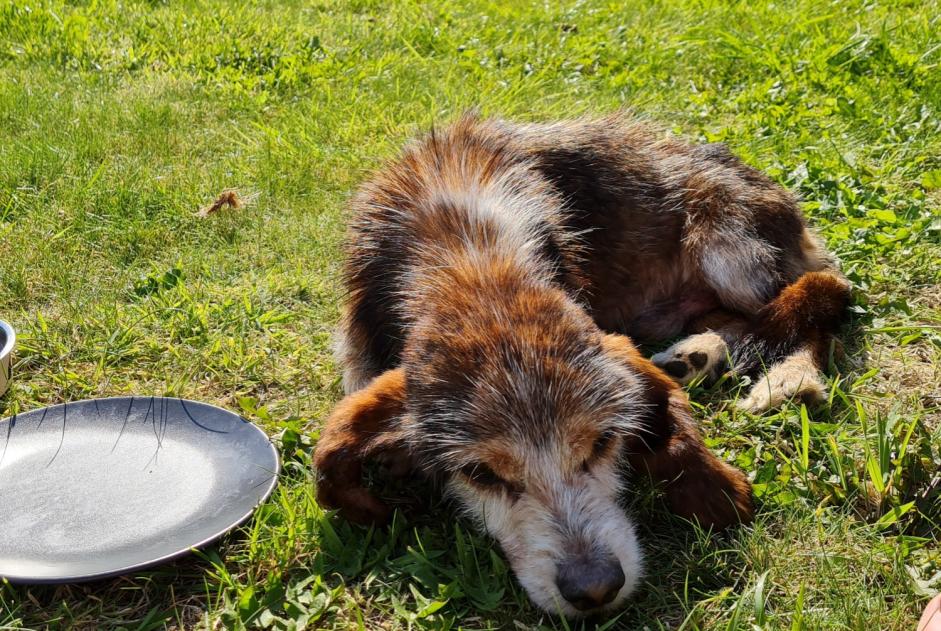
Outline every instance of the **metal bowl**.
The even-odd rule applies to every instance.
[[[0,321],[0,397],[7,391],[12,377],[12,352],[15,345],[16,336],[13,327],[6,322]]]

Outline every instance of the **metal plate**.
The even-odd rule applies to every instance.
[[[0,575],[13,582],[40,583],[76,582],[114,576],[158,564],[208,544],[248,518],[256,506],[270,495],[276,482],[279,465],[276,450],[260,429],[231,412],[203,403],[156,397],[94,399],[36,410],[0,421]]]

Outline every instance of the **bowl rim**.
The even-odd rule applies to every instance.
[[[2,329],[6,338],[5,343],[0,350],[0,360],[5,359],[12,351],[16,341],[16,333],[12,326],[8,323],[0,319],[0,329]]]

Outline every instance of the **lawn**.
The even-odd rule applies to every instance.
[[[390,529],[352,527],[317,507],[309,458],[320,424],[341,391],[329,344],[341,300],[338,280],[346,202],[357,183],[414,134],[476,105],[486,114],[537,120],[627,108],[693,140],[726,142],[737,154],[795,191],[855,285],[856,301],[843,352],[834,354],[829,403],[809,410],[794,404],[760,418],[736,411],[737,384],[690,391],[711,448],[752,475],[758,503],[757,522],[717,536],[669,516],[654,490],[641,487],[624,500],[639,518],[649,562],[647,582],[610,629],[912,629],[929,594],[941,590],[941,4],[936,1],[864,2],[682,0],[654,2],[387,2],[363,0],[311,2],[34,2],[1,0],[0,5],[0,315],[21,331],[13,389],[0,402],[0,416],[62,401],[132,393],[179,396],[217,403],[260,423],[278,444],[285,465],[280,487],[246,527],[198,556],[122,579],[70,587],[0,586],[0,628],[119,627],[134,629],[210,627],[440,629],[579,628],[541,613],[528,603],[494,545],[441,501],[398,515]],[[229,188],[247,203],[202,217],[198,211]]]

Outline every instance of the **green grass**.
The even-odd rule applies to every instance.
[[[829,405],[753,417],[733,410],[734,383],[692,392],[711,447],[753,475],[759,508],[756,523],[716,537],[670,516],[649,489],[629,497],[650,561],[646,584],[613,625],[625,629],[912,629],[928,594],[941,589],[941,38],[939,2],[726,2],[705,0],[617,3],[606,0],[551,2],[265,2],[247,8],[224,2],[2,2],[0,6],[0,314],[21,331],[13,390],[0,401],[0,414],[85,397],[138,393],[193,397],[243,411],[277,439],[285,464],[281,486],[248,526],[198,557],[106,583],[60,587],[0,586],[0,628],[120,626],[137,629],[204,626],[290,628],[577,629],[530,606],[494,546],[440,502],[397,518],[392,528],[370,531],[347,525],[317,507],[309,464],[320,421],[341,394],[328,340],[338,314],[338,269],[346,200],[358,182],[412,134],[469,107],[526,120],[628,107],[692,139],[727,142],[736,153],[796,191],[858,290],[844,354],[835,353]],[[254,201],[201,219],[196,212],[227,187]]]

